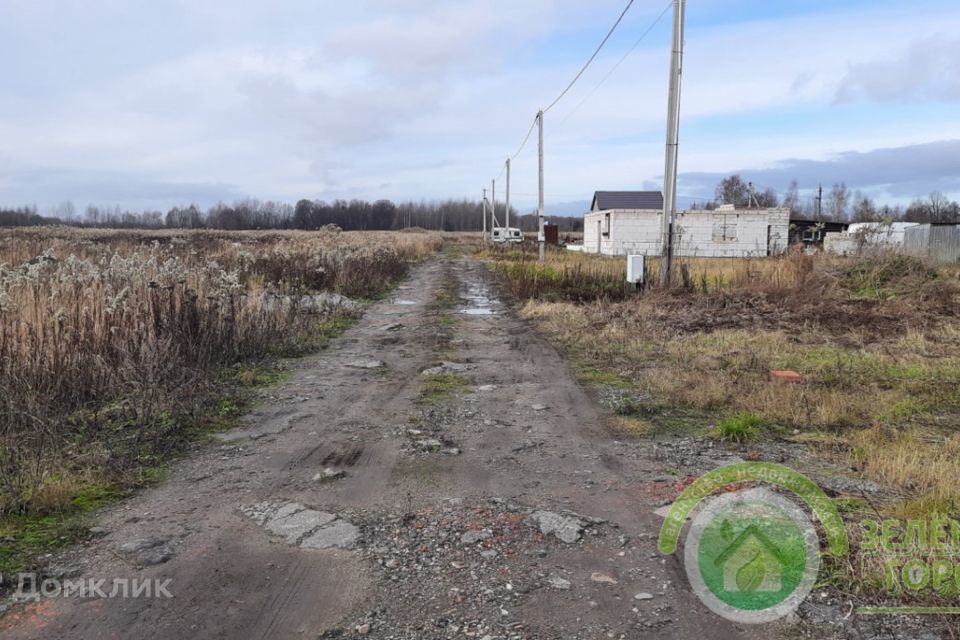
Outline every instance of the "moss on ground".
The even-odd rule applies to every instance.
[[[434,374],[423,377],[423,386],[420,397],[420,401],[424,403],[438,403],[449,399],[470,386],[471,382],[468,378],[457,374],[447,374]]]

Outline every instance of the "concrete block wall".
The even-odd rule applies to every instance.
[[[824,235],[824,250],[830,253],[845,256],[851,256],[859,254],[864,244],[862,238],[849,233],[839,232],[831,232]]]
[[[789,229],[789,209],[764,209],[723,212],[699,211],[678,213],[676,223],[678,255],[688,257],[739,257],[766,256],[768,251],[768,233],[770,254],[775,255],[786,252]],[[585,219],[584,246],[586,252],[600,252],[607,255],[640,254],[650,256],[661,255],[661,222],[662,212],[654,210],[612,210],[586,214]],[[731,236],[730,240],[718,240],[715,236],[718,224],[726,224]],[[606,229],[606,214],[610,214],[610,235],[606,238],[601,231]]]
[[[661,226],[662,212],[657,210],[615,210],[611,212],[611,255],[624,255],[631,254],[652,256],[660,254],[662,239]]]

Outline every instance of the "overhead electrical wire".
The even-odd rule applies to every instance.
[[[518,150],[510,157],[510,161],[516,160],[529,141],[537,125],[537,119],[536,116]],[[505,164],[495,179],[499,179],[506,171]]]
[[[561,121],[557,124],[557,128],[563,126],[593,95],[619,68],[653,30],[670,10],[673,4],[672,0],[635,42],[631,47],[607,73]]]
[[[594,61],[622,22],[636,0],[628,0],[627,4],[594,52],[564,89],[541,113],[547,113],[563,99],[576,84]],[[660,21],[673,3],[671,1],[665,9],[648,28],[621,59],[587,95],[564,119],[561,123],[565,122],[574,113],[599,89],[639,45]],[[517,151],[510,157],[511,161],[515,160],[525,148],[538,124],[539,114],[535,118]],[[499,180],[507,170],[505,164],[495,179]]]
[[[616,21],[595,51],[568,85],[542,112],[547,113],[568,93],[595,59],[622,21],[633,4],[635,0],[629,0],[626,6]]]

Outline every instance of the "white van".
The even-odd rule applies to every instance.
[[[522,231],[518,228],[494,228],[492,232],[492,238],[494,243],[522,243],[524,239]]]

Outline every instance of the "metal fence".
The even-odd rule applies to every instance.
[[[904,243],[904,251],[911,255],[932,259],[942,262],[955,262],[960,261],[960,225],[934,225],[927,224],[906,229]]]

